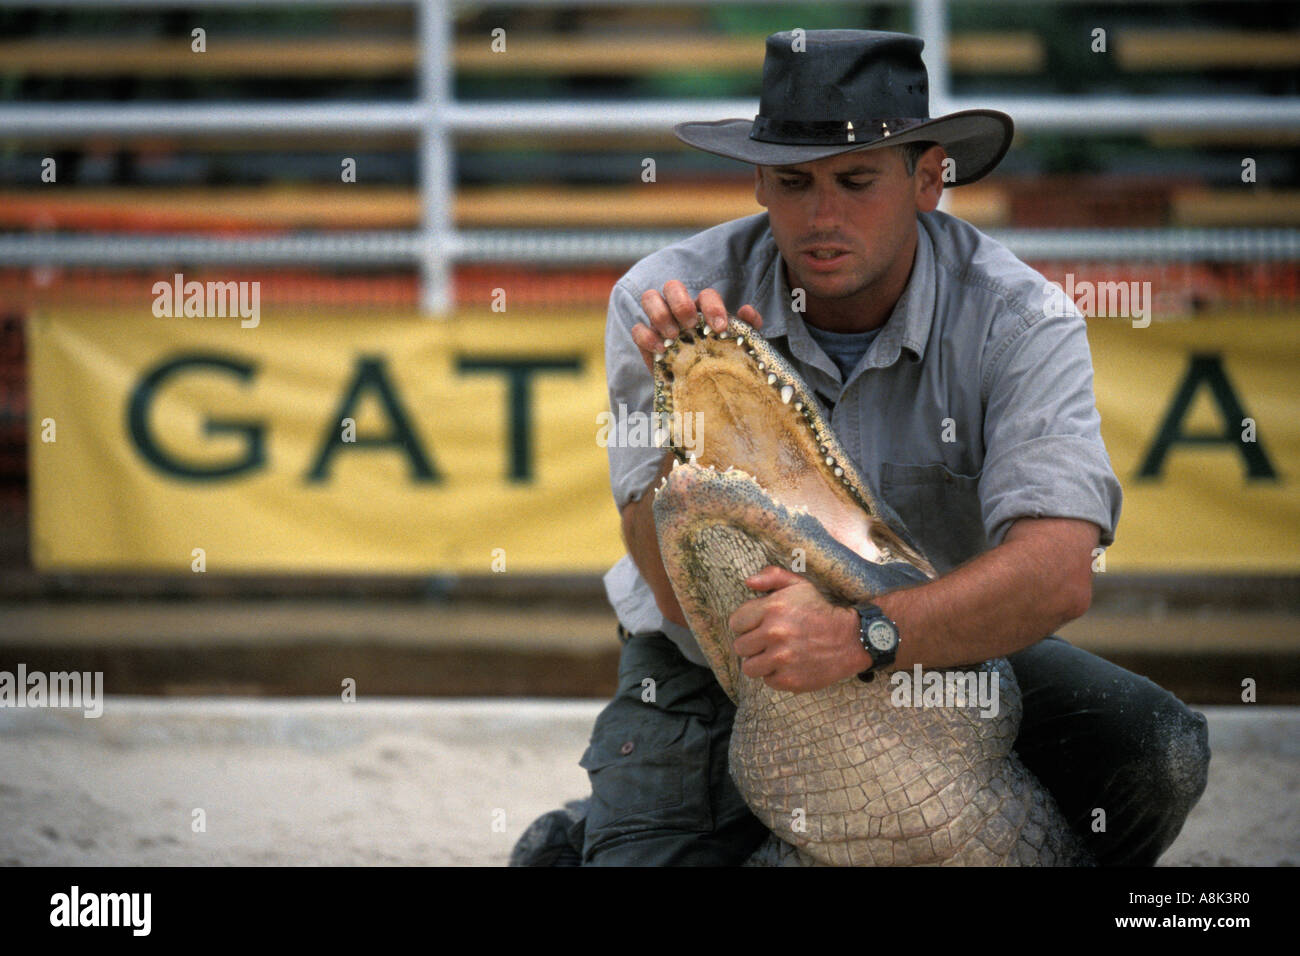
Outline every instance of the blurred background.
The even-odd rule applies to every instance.
[[[946,194],[943,208],[1006,242],[1018,255],[1067,288],[1146,290],[1149,326],[1135,308],[1087,308],[1104,435],[1127,498],[1116,544],[1097,560],[1094,609],[1064,636],[1159,682],[1194,704],[1240,703],[1243,678],[1256,680],[1261,703],[1300,703],[1300,423],[1300,68],[1300,6],[1281,2],[516,3],[384,2],[1,2],[0,19],[0,669],[103,671],[109,694],[334,696],[349,677],[361,695],[604,697],[615,688],[618,641],[599,575],[623,553],[595,418],[605,407],[602,334],[610,286],[634,261],[676,238],[757,211],[750,167],[687,149],[670,135],[674,122],[754,115],[766,33],[848,26],[922,34],[934,116],[969,106],[1003,109],[1017,121],[1015,145],[992,177]],[[188,282],[257,285],[256,316],[183,314]]]

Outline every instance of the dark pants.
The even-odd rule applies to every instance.
[[[1015,748],[1025,764],[1045,784],[1076,831],[1082,835],[1102,865],[1150,865],[1170,846],[1204,789],[1210,753],[1205,718],[1150,681],[1051,636],[1009,658],[1022,692],[1024,717]],[[617,696],[599,715],[581,765],[589,771],[593,794],[582,840],[584,865],[739,865],[767,837],[767,830],[748,810],[728,774],[728,746],[735,709],[709,670],[689,663],[663,634],[632,635],[623,645]],[[1097,809],[1104,810],[1105,831],[1094,831]]]

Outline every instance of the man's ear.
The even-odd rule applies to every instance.
[[[768,206],[766,189],[766,185],[761,166],[755,165],[754,169],[755,179],[755,196],[757,203],[765,208]]]
[[[916,206],[919,212],[933,212],[938,206],[943,190],[943,174],[947,154],[941,146],[936,145],[928,150],[918,159],[914,178]]]

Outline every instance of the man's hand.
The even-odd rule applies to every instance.
[[[773,689],[791,692],[807,692],[821,689],[869,668],[873,662],[858,640],[859,621],[855,610],[830,604],[812,584],[798,574],[771,565],[745,581],[752,590],[771,592],[742,604],[729,619],[730,629],[737,635],[732,648],[742,661],[741,671],[750,677],[761,678]]]
[[[648,368],[652,371],[655,354],[664,352],[664,339],[675,339],[685,330],[696,328],[698,324],[698,315],[702,313],[713,329],[718,332],[725,330],[728,313],[720,295],[712,288],[703,290],[697,300],[693,302],[684,284],[678,280],[670,280],[664,285],[663,293],[650,289],[641,296],[641,304],[650,324],[636,324],[629,332],[638,347]],[[761,328],[762,318],[753,306],[745,304],[737,311],[736,316],[757,329]]]

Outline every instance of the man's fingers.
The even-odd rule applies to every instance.
[[[768,566],[746,580],[746,585],[753,590],[767,592],[801,583],[804,579],[798,575],[779,566]]]
[[[664,285],[663,295],[679,329],[692,329],[698,325],[698,310],[695,302],[691,297],[684,284],[678,280],[671,280]]]
[[[742,659],[760,655],[766,648],[766,639],[758,633],[752,631],[735,638],[733,642],[733,652]]]
[[[728,321],[728,313],[720,294],[711,287],[701,292],[698,301],[698,309],[716,332],[721,332],[726,329]]]
[[[761,597],[747,601],[738,607],[728,620],[728,626],[734,635],[742,635],[758,626],[761,622],[764,614],[764,609]]]
[[[727,328],[728,314],[724,301],[717,290],[710,288],[702,290],[697,300],[692,300],[688,288],[679,280],[668,280],[661,292],[653,289],[643,292],[640,302],[649,322],[632,327],[632,336],[648,366],[652,371],[654,355],[664,350],[664,341],[678,338],[683,331],[697,328],[701,314],[715,332],[722,332]],[[759,330],[762,325],[762,317],[753,306],[748,304],[741,307],[736,316]]]
[[[776,672],[777,666],[772,654],[763,653],[743,659],[741,663],[741,671],[748,676],[755,678],[765,678]]]
[[[659,336],[659,350],[663,349],[663,340],[677,337],[681,331],[668,301],[657,290],[648,290],[641,296],[641,305],[649,321],[649,327]],[[682,294],[686,294],[683,286]]]
[[[643,324],[636,324],[630,331],[631,336],[648,368],[653,372],[654,356],[664,350],[662,340],[655,331]]]

